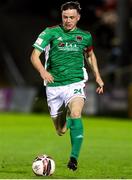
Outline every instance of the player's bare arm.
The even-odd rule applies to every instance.
[[[50,83],[54,81],[54,79],[52,75],[46,70],[41,62],[40,58],[41,52],[39,50],[35,49],[34,49],[31,55],[31,61],[33,65],[37,70],[39,72],[42,79],[45,80]]]
[[[86,55],[86,60],[87,62],[90,66],[94,74],[96,81],[99,86],[98,88],[97,86],[96,92],[99,94],[103,93],[103,89],[104,83],[100,75],[97,63],[97,60],[95,55],[92,49],[91,51],[89,51]]]

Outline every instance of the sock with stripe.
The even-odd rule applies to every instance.
[[[71,118],[70,121],[70,135],[72,148],[70,157],[74,157],[75,159],[79,159],[78,158],[80,151],[83,139],[83,126],[81,118],[74,118],[76,119]]]

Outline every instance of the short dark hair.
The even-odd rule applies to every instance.
[[[61,5],[61,11],[64,11],[70,9],[76,9],[79,14],[80,14],[81,9],[80,4],[80,3],[76,1],[77,2],[71,1],[69,2],[67,2]]]

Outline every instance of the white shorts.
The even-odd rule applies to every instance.
[[[75,97],[79,97],[86,98],[84,91],[85,84],[82,80],[81,82],[75,83],[69,85],[53,87],[46,87],[47,100],[48,104],[48,105],[50,112],[51,117],[55,117],[59,114],[62,113],[62,106],[66,107],[69,102]]]

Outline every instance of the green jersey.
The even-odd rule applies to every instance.
[[[36,48],[40,51],[45,51],[46,67],[47,71],[51,73],[54,78],[54,83],[49,83],[46,85],[51,86],[61,86],[66,85],[84,80],[84,52],[90,50],[92,47],[92,38],[90,33],[89,32],[85,32],[78,28],[77,28],[72,31],[66,31],[63,27],[59,25],[51,28],[46,28],[38,37],[36,41],[33,46]]]

